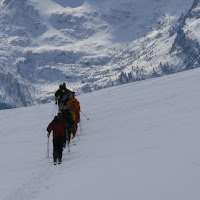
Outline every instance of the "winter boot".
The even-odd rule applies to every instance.
[[[54,165],[56,165],[58,157],[56,153],[54,153],[53,156],[54,161]]]
[[[60,158],[58,158],[58,164],[61,164],[62,163],[62,159]]]
[[[62,153],[59,153],[58,158],[58,164],[61,164],[62,162]]]

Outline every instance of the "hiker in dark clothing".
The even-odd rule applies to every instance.
[[[61,85],[59,85],[59,89],[55,92],[55,104],[58,104],[59,105],[61,100],[63,96],[63,91],[62,93],[63,86]]]
[[[58,90],[55,93],[55,104],[59,103],[58,104],[59,112],[60,112],[65,109],[66,109],[66,107],[68,100],[69,100],[71,91],[70,90],[66,88],[66,84],[64,82],[63,85],[60,85]]]
[[[55,165],[58,159],[58,164],[61,164],[62,160],[62,157],[63,145],[65,141],[65,133],[68,127],[67,126],[62,116],[59,113],[59,115],[54,117],[53,121],[48,125],[47,129],[48,133],[47,136],[49,137],[52,130],[53,132],[53,155],[54,163]]]
[[[67,126],[67,128],[65,136],[65,140],[64,147],[66,146],[66,142],[68,142],[69,145],[71,137],[72,129],[72,128],[74,124],[75,117],[71,110],[68,108],[64,109],[66,110],[62,110],[62,116]]]

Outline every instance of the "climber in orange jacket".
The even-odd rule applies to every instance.
[[[70,108],[71,111],[75,114],[76,118],[74,121],[74,126],[73,124],[72,131],[73,137],[77,136],[76,135],[77,128],[77,124],[80,120],[80,105],[79,101],[75,98],[75,92],[71,92],[70,94],[70,98],[67,104],[67,107]]]

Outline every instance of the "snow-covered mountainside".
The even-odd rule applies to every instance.
[[[65,82],[71,90],[75,90],[78,94],[116,85],[174,73],[188,69],[200,67],[199,53],[200,49],[199,44],[199,14],[200,4],[199,0],[82,0],[6,0],[0,0],[0,109],[4,108],[25,106],[47,102],[53,98],[53,93],[58,87],[60,83]]]
[[[0,164],[0,200],[130,200],[199,200],[200,194],[199,186],[200,182],[200,147],[199,143],[200,139],[199,123],[200,109],[200,68],[175,74],[104,89],[77,96],[83,113],[90,119],[89,120],[81,113],[81,122],[75,139],[70,144],[70,153],[67,148],[63,150],[63,161],[61,165],[53,166],[52,132],[50,138],[49,159],[46,158],[47,152],[47,127],[57,112],[53,112],[55,104],[53,102],[42,105],[0,111]],[[119,94],[125,98],[119,98]]]

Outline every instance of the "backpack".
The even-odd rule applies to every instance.
[[[73,119],[71,114],[71,110],[68,108],[63,110],[62,111],[62,115],[64,119],[69,126],[72,126],[73,124]]]
[[[69,100],[70,98],[70,95],[71,91],[67,89],[65,89],[65,91],[63,93],[62,100],[65,105]]]

